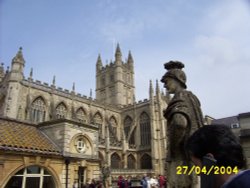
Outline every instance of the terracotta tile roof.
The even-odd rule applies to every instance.
[[[0,150],[17,151],[19,151],[33,153],[47,154],[54,155],[61,155],[60,150],[38,129],[34,126],[30,124],[8,119],[0,118]]]

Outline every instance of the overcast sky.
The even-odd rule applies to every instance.
[[[197,95],[200,100],[204,114],[216,118],[222,118],[250,111],[250,1],[244,0],[128,0],[76,0],[72,1],[60,0],[0,0],[0,61],[5,63],[5,67],[10,66],[12,58],[17,52],[19,47],[22,46],[25,60],[25,77],[29,76],[30,69],[33,68],[33,79],[52,84],[53,76],[56,75],[56,86],[72,90],[73,81],[76,85],[76,92],[89,96],[90,89],[95,90],[95,65],[99,52],[104,64],[114,58],[114,48],[119,41],[124,61],[130,49],[135,62],[136,101],[149,97],[148,91],[150,78],[155,83],[156,79],[160,80],[165,71],[163,64],[171,60],[178,60],[184,62],[188,88]]]

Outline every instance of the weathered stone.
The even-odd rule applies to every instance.
[[[189,166],[189,170],[193,164],[191,162],[185,150],[185,144],[187,139],[191,133],[203,125],[203,121],[202,112],[200,107],[200,103],[197,97],[191,92],[186,90],[186,76],[182,69],[184,68],[184,64],[180,62],[176,61],[170,61],[164,65],[167,71],[161,80],[164,84],[164,86],[170,94],[174,94],[173,98],[170,101],[167,108],[164,111],[164,116],[167,120],[168,147],[167,158],[167,175],[169,186],[167,187],[174,188],[179,188],[177,187],[185,188],[196,187],[197,183],[197,178],[194,174],[188,175],[188,173],[177,174],[177,167]]]

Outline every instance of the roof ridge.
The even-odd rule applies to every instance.
[[[38,127],[36,125],[38,124],[34,123],[33,123],[29,121],[25,120],[18,120],[10,117],[4,116],[0,116],[0,120],[2,120],[14,122],[19,124],[23,124],[35,127]]]

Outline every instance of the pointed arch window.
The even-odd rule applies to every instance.
[[[149,154],[144,154],[141,158],[141,169],[152,169],[152,161],[151,156],[147,155]]]
[[[140,116],[140,125],[141,141],[141,146],[144,146],[151,145],[151,134],[150,119],[148,115],[146,114],[148,113],[143,112]]]
[[[128,160],[128,169],[135,169],[135,165],[136,161],[134,156],[131,154],[128,156],[127,162]]]
[[[100,113],[99,112],[95,114],[94,117],[94,124],[100,126],[102,125],[102,117]]]
[[[79,122],[86,123],[87,122],[86,118],[86,114],[84,110],[82,109],[84,108],[79,108],[76,112],[76,118]]]
[[[124,121],[124,132],[127,139],[128,137],[128,135],[130,130],[132,126],[132,122],[133,122],[131,117],[127,116]]]
[[[32,102],[31,107],[31,121],[37,123],[45,121],[46,111],[46,106],[44,101],[42,97],[39,97],[37,98]]]
[[[115,169],[119,169],[122,168],[121,161],[121,160],[120,156],[116,153],[114,153],[113,155],[112,153],[111,160],[111,168]]]
[[[56,108],[56,118],[59,119],[66,118],[67,113],[67,109],[65,104],[64,103],[60,103]]]

